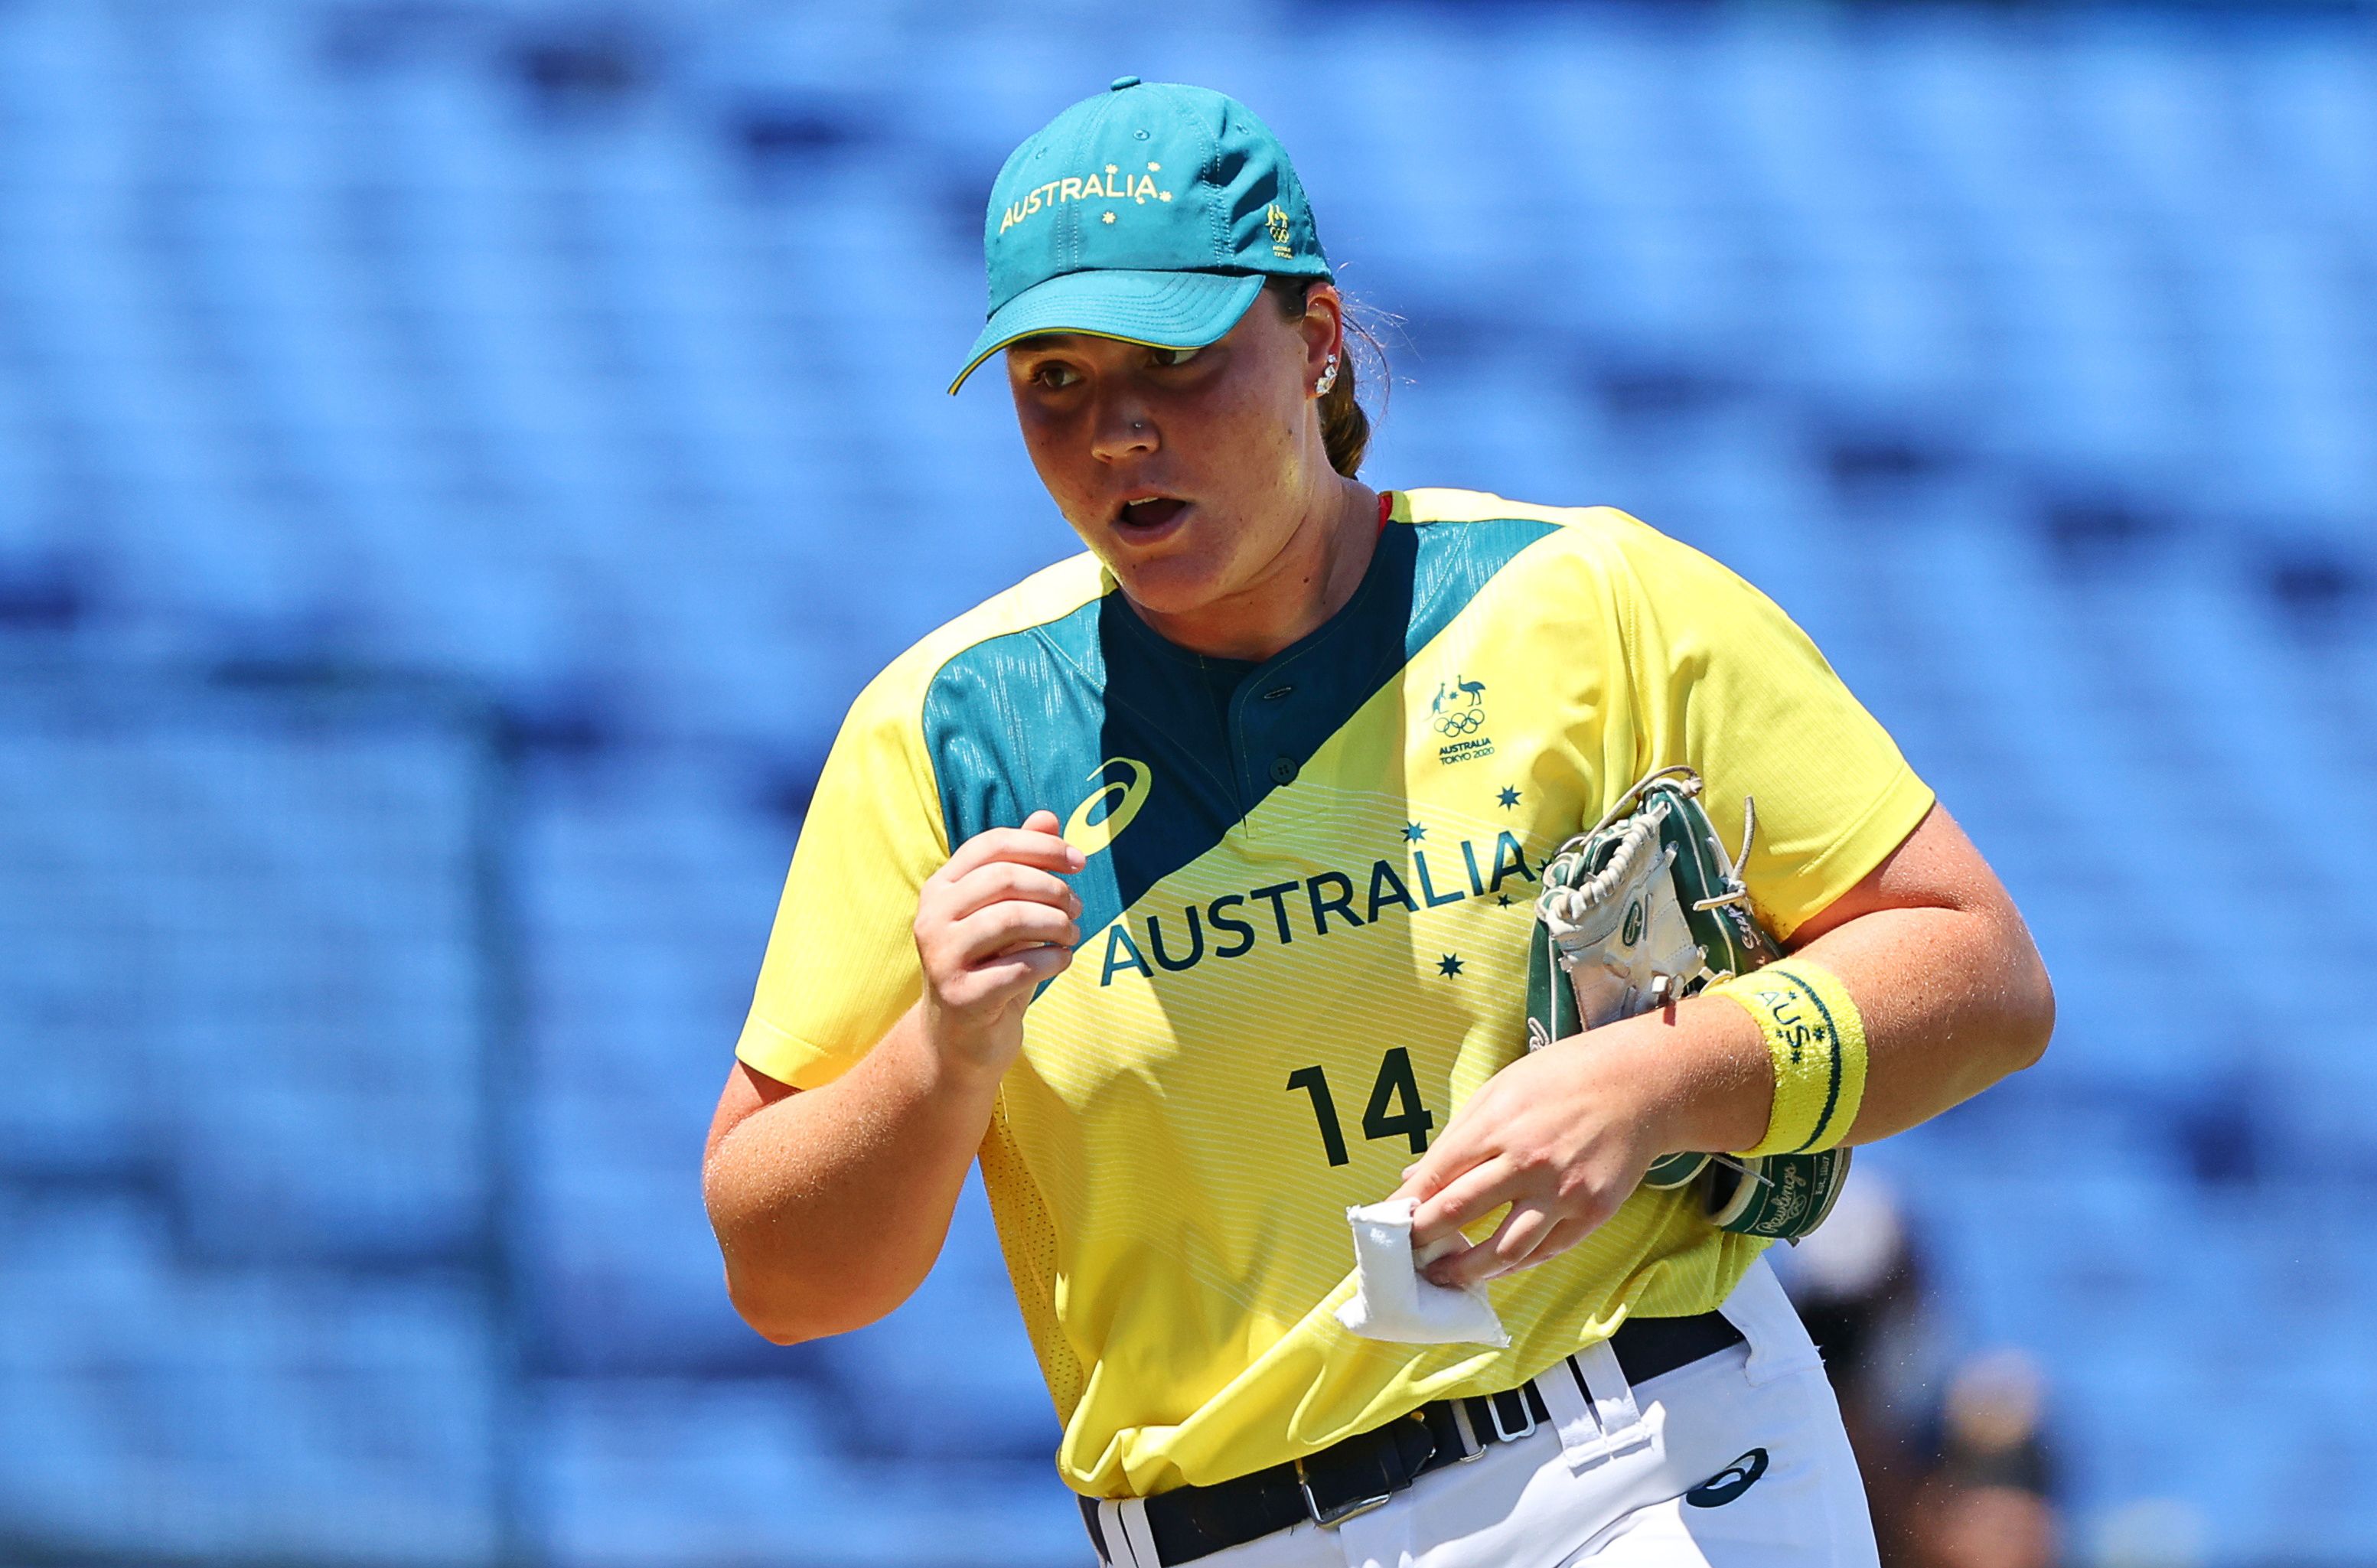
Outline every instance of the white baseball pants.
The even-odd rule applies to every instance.
[[[1761,1257],[1720,1309],[1746,1341],[1631,1387],[1605,1344],[1576,1357],[1590,1400],[1564,1362],[1535,1380],[1554,1418],[1525,1438],[1489,1444],[1475,1460],[1429,1472],[1380,1507],[1327,1528],[1308,1522],[1196,1560],[1196,1568],[1878,1568],[1878,1552],[1861,1478],[1817,1351],[1769,1265]],[[1131,1549],[1115,1568],[1158,1568],[1142,1516],[1129,1502],[1100,1504],[1107,1538]]]

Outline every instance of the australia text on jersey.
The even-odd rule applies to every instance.
[[[1447,845],[1432,865],[1427,849],[1415,846],[1405,868],[1386,858],[1376,859],[1365,873],[1332,869],[1180,906],[1177,915],[1153,912],[1119,918],[1105,928],[1100,986],[1110,986],[1118,974],[1187,971],[1212,958],[1245,957],[1270,935],[1280,945],[1291,944],[1300,933],[1320,938],[1369,926],[1393,907],[1414,914],[1473,898],[1499,897],[1506,880],[1535,881],[1519,837],[1504,830],[1487,845],[1467,838],[1458,842],[1461,867],[1453,868]]]

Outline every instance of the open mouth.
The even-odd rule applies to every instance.
[[[1190,504],[1177,497],[1153,496],[1126,501],[1119,509],[1117,516],[1118,525],[1126,532],[1153,532],[1172,523]]]

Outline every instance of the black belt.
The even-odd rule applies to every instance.
[[[1145,1499],[1146,1522],[1162,1565],[1178,1565],[1307,1520],[1328,1526],[1380,1505],[1423,1474],[1481,1455],[1487,1443],[1526,1437],[1551,1417],[1533,1381],[1493,1394],[1436,1401],[1297,1460],[1206,1486],[1183,1486]],[[1608,1341],[1629,1384],[1638,1384],[1742,1341],[1742,1335],[1722,1313],[1714,1311],[1688,1318],[1629,1318]],[[1079,1499],[1092,1539],[1107,1563],[1134,1562],[1129,1550],[1105,1539],[1094,1498]],[[1475,1443],[1463,1441],[1463,1422]]]

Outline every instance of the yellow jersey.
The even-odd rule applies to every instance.
[[[1508,1388],[1640,1315],[1697,1314],[1721,1302],[1766,1243],[1714,1230],[1686,1191],[1641,1191],[1576,1247],[1489,1286],[1511,1346],[1403,1346],[1356,1337],[1333,1315],[1355,1288],[1346,1208],[1381,1199],[1469,1094],[1523,1052],[1527,936],[1543,861],[1654,765],[1697,767],[1720,823],[1755,796],[1760,833],[1743,874],[1768,928],[1785,936],[1869,872],[1921,820],[1933,796],[1802,632],[1770,601],[1717,562],[1617,510],[1534,506],[1472,490],[1389,491],[1390,520],[1354,597],[1313,632],[1259,665],[1209,660],[1159,638],[1087,553],[1050,567],[929,635],[891,664],[855,700],[829,757],[799,839],[737,1055],[755,1071],[805,1089],[830,1083],[881,1038],[921,991],[911,930],[920,884],[968,837],[1050,808],[1089,857],[1071,880],[1085,904],[1074,963],[1033,999],[980,1157],[1004,1252],[1063,1430],[1057,1469],[1080,1493],[1112,1498],[1213,1482],[1303,1455],[1434,1398]]]

